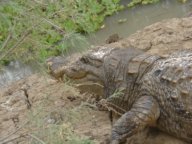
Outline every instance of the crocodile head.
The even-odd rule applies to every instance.
[[[108,87],[109,91],[112,92],[114,91],[114,87],[118,86],[119,87],[125,83],[128,83],[126,82],[122,82],[125,80],[126,74],[127,69],[129,61],[135,56],[143,52],[139,50],[132,48],[116,48],[102,47],[98,47],[93,49],[82,55],[76,54],[73,55],[69,57],[59,57],[51,58],[47,60],[47,64],[49,68],[51,73],[54,77],[58,79],[63,78],[63,76],[66,76],[75,81],[81,90],[83,89],[85,91],[96,93],[100,95],[103,94],[103,86]]]
[[[101,91],[100,87],[103,87],[103,62],[106,55],[109,55],[113,48],[99,47],[94,49],[90,50],[84,54],[75,54],[71,56],[65,57],[60,57],[62,56],[57,57],[53,57],[48,59],[47,62],[48,67],[51,74],[53,76],[57,79],[62,79],[64,75],[65,76],[75,81],[80,89],[91,91],[93,91],[93,88],[96,92]]]

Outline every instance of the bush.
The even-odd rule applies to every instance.
[[[15,59],[21,58],[26,61],[31,60],[38,60],[42,62],[45,59],[50,56],[63,54],[71,49],[76,48],[71,51],[81,50],[84,48],[88,47],[85,37],[81,34],[93,32],[99,29],[105,17],[112,14],[120,9],[119,2],[121,0],[69,0],[61,0],[59,1],[55,0],[45,1],[18,0],[16,1],[1,1],[0,4],[0,53],[1,51],[0,59],[1,61],[5,59]]]

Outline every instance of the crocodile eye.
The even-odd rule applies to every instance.
[[[90,62],[89,61],[88,58],[83,56],[84,57],[80,58],[80,61],[86,64]]]
[[[158,71],[157,69],[154,73],[155,76],[159,76],[161,72],[162,71],[158,69]]]

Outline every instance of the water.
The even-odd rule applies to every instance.
[[[160,2],[155,4],[149,5],[137,6],[137,7],[124,10],[110,17],[107,17],[104,23],[105,27],[101,29],[95,33],[90,35],[88,38],[90,42],[92,45],[96,45],[104,43],[107,38],[111,35],[116,33],[121,37],[123,38],[129,36],[129,35],[134,33],[138,30],[140,30],[149,25],[162,20],[171,18],[182,17],[186,16],[190,12],[192,12],[192,1],[188,0],[188,2],[184,4],[182,4],[176,0],[160,0]],[[126,19],[128,20],[124,23],[119,23],[117,22],[121,19]],[[127,5],[128,1],[129,0],[122,0],[121,4]]]
[[[186,16],[189,12],[192,12],[192,1],[188,0],[188,2],[184,4],[179,3],[178,0],[160,0],[162,1],[154,5],[138,6],[134,8],[126,9],[112,16],[106,18],[106,19],[104,23],[105,27],[102,29],[88,36],[89,41],[93,45],[98,45],[104,43],[107,38],[111,35],[115,33],[119,34],[120,37],[126,37],[145,27],[146,26],[161,20],[165,19],[178,17],[182,17]],[[35,72],[35,70],[34,66],[29,64],[27,65],[17,61],[13,62],[12,62],[0,72],[0,87],[8,84],[16,80],[18,80],[27,76]],[[121,19],[126,19],[128,20],[124,23],[119,24],[117,21]],[[122,0],[121,3],[127,6],[128,0]]]
[[[3,68],[0,72],[0,87],[3,87],[9,84],[14,81],[21,79],[30,75],[36,72],[37,70],[34,65],[35,64],[28,64],[28,65],[18,61],[12,61],[9,65]]]

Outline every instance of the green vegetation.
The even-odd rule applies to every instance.
[[[128,5],[128,7],[132,7],[139,4],[150,4],[158,2],[160,0],[132,0]]]
[[[0,58],[1,64],[5,64],[11,59],[18,58],[22,59],[26,61],[33,59],[43,61],[48,57],[54,55],[59,55],[68,52],[74,51],[78,51],[88,47],[88,43],[87,43],[85,38],[82,34],[93,32],[100,28],[105,17],[112,14],[116,12],[122,8],[119,4],[119,0],[69,0],[62,0],[58,1],[54,0],[45,1],[41,0],[23,0],[11,1],[1,1],[0,4]]]
[[[141,4],[143,5],[156,3],[160,1],[161,0],[132,0],[128,5],[128,7],[131,7]],[[177,0],[183,3],[187,2],[187,0]]]
[[[0,1],[0,64],[8,64],[10,60],[17,59],[21,59],[27,61],[32,60],[36,60],[39,62],[43,62],[47,57],[69,53],[76,51],[81,51],[89,47],[87,40],[86,42],[85,34],[93,32],[101,28],[104,18],[124,8],[125,7],[119,4],[120,0],[59,0],[61,1],[53,0],[20,0],[14,1],[8,0]],[[149,4],[154,3],[160,0],[133,0],[127,5],[130,7],[140,4]],[[182,2],[186,2],[188,0],[179,0]],[[125,21],[123,19],[120,23]]]

